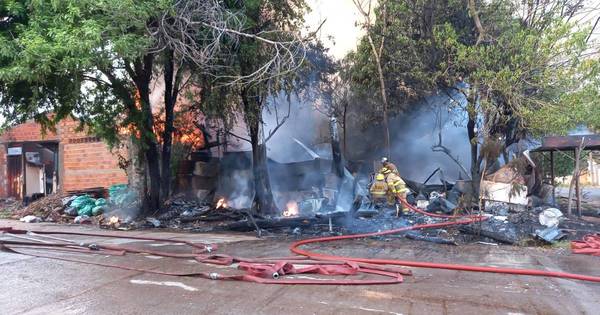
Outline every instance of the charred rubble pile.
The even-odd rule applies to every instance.
[[[310,159],[289,163],[278,163],[269,159],[269,166],[274,198],[279,211],[265,215],[254,212],[250,156],[245,152],[231,152],[219,159],[211,158],[189,164],[186,171],[177,176],[179,192],[166,201],[159,215],[150,217],[138,218],[140,203],[135,194],[124,185],[115,185],[104,191],[52,195],[41,199],[14,213],[20,218],[29,222],[49,221],[97,224],[101,227],[118,229],[163,228],[202,232],[219,231],[256,232],[259,236],[273,234],[300,237],[376,232],[420,224],[438,223],[445,220],[410,212],[400,216],[394,206],[376,209],[370,199],[369,190],[372,175],[368,172],[335,167],[335,161],[321,158],[313,152]],[[478,194],[474,193],[472,182],[467,180],[447,181],[440,175],[440,183],[428,183],[439,168],[422,183],[403,178],[410,191],[406,199],[409,203],[428,212],[450,215],[481,214],[489,217],[483,222],[444,229],[430,229],[423,231],[412,231],[384,237],[391,240],[399,237],[452,245],[475,241],[522,245],[555,242],[562,239],[576,239],[587,233],[600,231],[600,225],[578,218],[568,218],[553,206],[554,201],[548,196],[552,189],[535,181],[535,174],[521,174],[515,168],[507,166],[483,178]]]

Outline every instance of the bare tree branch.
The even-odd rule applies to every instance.
[[[442,128],[439,128],[438,135],[438,144],[432,146],[432,151],[435,152],[441,152],[445,154],[453,161],[457,164],[469,179],[471,179],[471,178],[470,174],[458,159],[458,158],[454,156],[450,150],[442,144]]]
[[[475,0],[469,0],[468,2],[468,6],[469,12],[474,21],[476,27],[478,32],[478,37],[475,45],[479,45],[483,40],[485,35],[485,32],[480,20],[478,11],[477,11],[476,7]]]
[[[269,131],[269,134],[264,141],[264,143],[267,143],[277,131],[287,120],[290,116],[291,108],[291,101],[288,97],[288,108],[287,113],[281,120],[281,122],[279,119],[277,110],[277,106],[275,106],[276,122],[276,127],[273,129]]]
[[[251,140],[247,138],[242,137],[237,135],[232,132],[228,131],[226,131],[227,133],[228,134],[238,139],[251,143]]]
[[[255,34],[244,31],[247,24],[243,14],[228,10],[222,0],[176,0],[170,10],[166,10],[157,23],[148,27],[149,33],[156,39],[151,51],[157,53],[167,49],[173,50],[176,57],[189,62],[197,66],[199,70],[210,76],[225,80],[224,85],[240,84],[249,84],[253,82],[264,81],[295,71],[302,65],[306,57],[306,41],[313,37],[316,31],[304,39],[292,32],[284,31],[277,31],[259,32]],[[240,38],[249,38],[255,40],[265,46],[270,58],[266,61],[252,73],[245,75],[224,75],[222,70],[218,76],[213,70],[228,68],[218,61],[226,60],[231,53],[227,48],[237,46]]]

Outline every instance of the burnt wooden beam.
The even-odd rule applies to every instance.
[[[346,218],[346,213],[340,213],[333,213],[329,216],[311,217],[296,217],[284,218],[262,219],[256,219],[252,222],[246,220],[235,222],[221,227],[219,229],[243,232],[255,231],[257,226],[261,229],[290,228],[303,227],[310,227],[316,224],[328,224],[330,216],[336,225],[342,221],[338,222],[338,219]]]

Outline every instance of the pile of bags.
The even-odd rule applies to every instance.
[[[98,215],[104,212],[107,207],[107,203],[106,199],[102,198],[95,199],[87,195],[83,195],[75,198],[70,202],[70,207],[65,212],[74,216],[73,209],[75,209],[77,216],[93,216]]]
[[[99,198],[94,198],[88,195],[83,195],[64,198],[61,203],[66,207],[64,212],[70,216],[87,217],[96,216],[108,211],[110,207],[125,208],[129,206],[133,206],[137,200],[137,196],[135,192],[128,189],[128,186],[124,184],[112,185],[108,190],[109,194],[109,199]]]

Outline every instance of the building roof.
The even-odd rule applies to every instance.
[[[590,134],[588,135],[555,136],[544,137],[542,140],[541,146],[531,150],[535,152],[552,151],[572,151],[581,146],[583,140],[583,145],[584,149],[589,150],[600,150],[600,135],[596,134]]]

